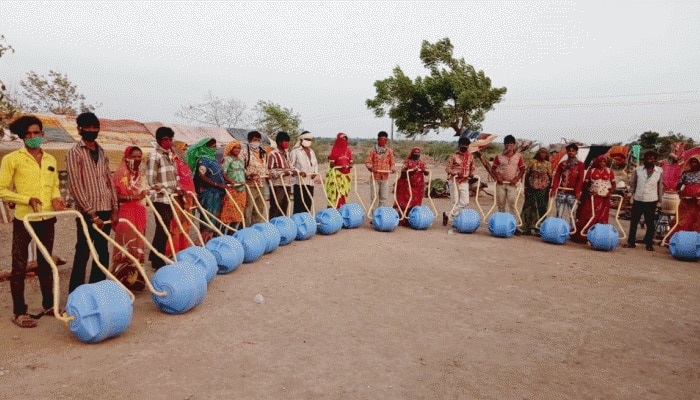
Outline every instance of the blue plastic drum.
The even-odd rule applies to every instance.
[[[119,284],[111,280],[106,280],[95,283],[80,285],[67,297],[66,314],[75,318],[69,324],[70,330],[80,341],[88,343],[98,343],[106,339],[120,335],[130,324],[133,314],[133,304],[130,296]]]
[[[700,234],[693,231],[680,231],[675,233],[674,233],[669,242],[669,250],[672,256],[677,259],[687,261],[695,261],[700,259]]]
[[[462,233],[474,233],[480,226],[481,220],[481,216],[476,210],[465,208],[460,211],[458,215],[454,219],[453,226],[457,232]]]
[[[327,208],[320,211],[316,214],[315,221],[319,224],[317,228],[319,233],[323,235],[329,235],[337,232],[342,229],[343,225],[343,218],[340,213],[336,209],[332,208]]]
[[[317,229],[316,222],[314,218],[310,213],[306,212],[300,212],[292,215],[292,219],[297,226],[297,231],[296,240],[306,240],[312,237],[316,234]]]
[[[343,227],[348,229],[360,227],[364,221],[365,216],[363,208],[359,204],[355,203],[348,203],[340,207],[338,211],[341,215],[343,219]]]
[[[295,222],[289,217],[284,216],[275,217],[269,220],[272,225],[273,224],[278,231],[280,235],[280,241],[279,245],[284,246],[290,243],[295,240],[297,233],[297,226]]]
[[[280,233],[272,223],[266,222],[257,223],[251,226],[263,234],[266,242],[265,254],[270,253],[279,247],[281,239]]]
[[[569,223],[563,219],[555,217],[549,217],[544,220],[540,227],[540,236],[544,242],[556,244],[564,244],[569,238],[571,229]]]
[[[266,252],[267,241],[264,236],[259,230],[252,227],[247,227],[236,232],[233,236],[235,238],[241,243],[244,249],[244,263],[250,263],[255,261]]]
[[[399,214],[394,208],[390,207],[379,207],[374,210],[373,215],[372,223],[375,229],[379,231],[386,232],[390,232],[396,229],[399,223]]]
[[[409,212],[407,216],[410,225],[413,229],[420,230],[426,230],[431,226],[434,221],[435,216],[432,210],[427,206],[414,206]]]
[[[190,262],[200,268],[205,278],[207,283],[209,283],[213,280],[217,273],[218,269],[216,257],[204,247],[196,246],[191,246],[184,249],[177,253],[177,260]]]
[[[151,283],[154,288],[157,292],[165,292],[165,294],[160,296],[153,293],[151,295],[154,302],[161,310],[169,314],[181,314],[186,312],[198,305],[202,302],[206,294],[207,288],[207,283],[204,277],[201,273],[201,268],[192,263],[185,261],[180,261],[159,268],[153,276]]]
[[[208,242],[205,247],[216,259],[218,267],[217,274],[226,274],[231,272],[238,268],[243,261],[244,257],[244,249],[241,243],[232,236],[226,235],[223,236],[215,237]]]
[[[617,245],[619,241],[619,234],[613,225],[597,223],[587,231],[587,237],[593,249],[604,251],[609,251],[614,249]]]
[[[488,228],[491,235],[495,237],[509,238],[513,236],[516,230],[516,222],[515,218],[512,214],[505,212],[495,212],[489,219],[488,224]]]

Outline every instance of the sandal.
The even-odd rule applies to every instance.
[[[12,318],[13,323],[22,328],[33,328],[37,326],[37,324],[32,318],[30,315],[25,313],[26,314],[19,315],[15,315],[13,319]]]

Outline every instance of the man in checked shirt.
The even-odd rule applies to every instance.
[[[94,244],[100,264],[108,269],[110,259],[107,239],[98,234],[93,225],[108,235],[112,227],[118,223],[118,202],[109,167],[109,160],[105,151],[96,141],[100,128],[100,122],[94,113],[88,112],[79,115],[76,119],[77,129],[82,139],[66,153],[66,165],[69,181],[69,191],[75,201],[77,211],[82,212],[82,217],[88,225],[89,240]],[[77,231],[77,239],[73,264],[69,285],[69,293],[85,282],[87,263],[90,256],[88,249],[88,238],[84,235],[81,222],[76,217]],[[93,259],[89,283],[94,283],[104,280],[106,276]],[[111,220],[111,224],[104,223]]]
[[[147,179],[150,189],[154,191],[150,197],[156,210],[161,217],[166,227],[169,227],[173,218],[169,195],[175,194],[179,192],[177,172],[172,149],[174,131],[168,127],[159,127],[156,131],[156,137],[157,145],[155,151],[150,154],[147,166]],[[156,219],[155,230],[152,243],[156,250],[161,253],[165,253],[167,241],[167,235],[160,223]],[[156,270],[163,266],[165,262],[153,252],[150,252],[149,258],[152,267]]]

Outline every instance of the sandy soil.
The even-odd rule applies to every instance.
[[[168,315],[158,310],[147,292],[137,293],[131,325],[121,336],[92,345],[79,342],[63,324],[49,317],[42,318],[37,329],[21,329],[9,322],[12,313],[8,281],[0,283],[0,399],[230,399],[700,399],[700,268],[697,262],[676,261],[664,247],[648,253],[643,247],[602,252],[569,241],[563,245],[547,244],[537,237],[494,238],[484,224],[473,234],[452,233],[438,221],[425,232],[401,226],[391,233],[377,232],[367,220],[362,227],[291,243],[210,282],[204,302],[184,315]],[[55,253],[70,261],[60,268],[62,298],[64,302],[76,234],[72,220],[60,220]],[[1,224],[0,265],[9,269],[11,224]],[[40,310],[37,278],[27,279],[27,296],[31,312]],[[435,201],[440,213],[450,206],[445,198]],[[368,204],[367,185],[360,186],[364,201]],[[262,305],[253,301],[257,293],[265,297]],[[488,208],[491,198],[482,194],[481,201]]]

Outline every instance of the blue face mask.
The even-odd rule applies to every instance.
[[[43,137],[39,136],[36,137],[24,139],[24,142],[27,147],[33,149],[39,148],[41,146],[43,139]]]

